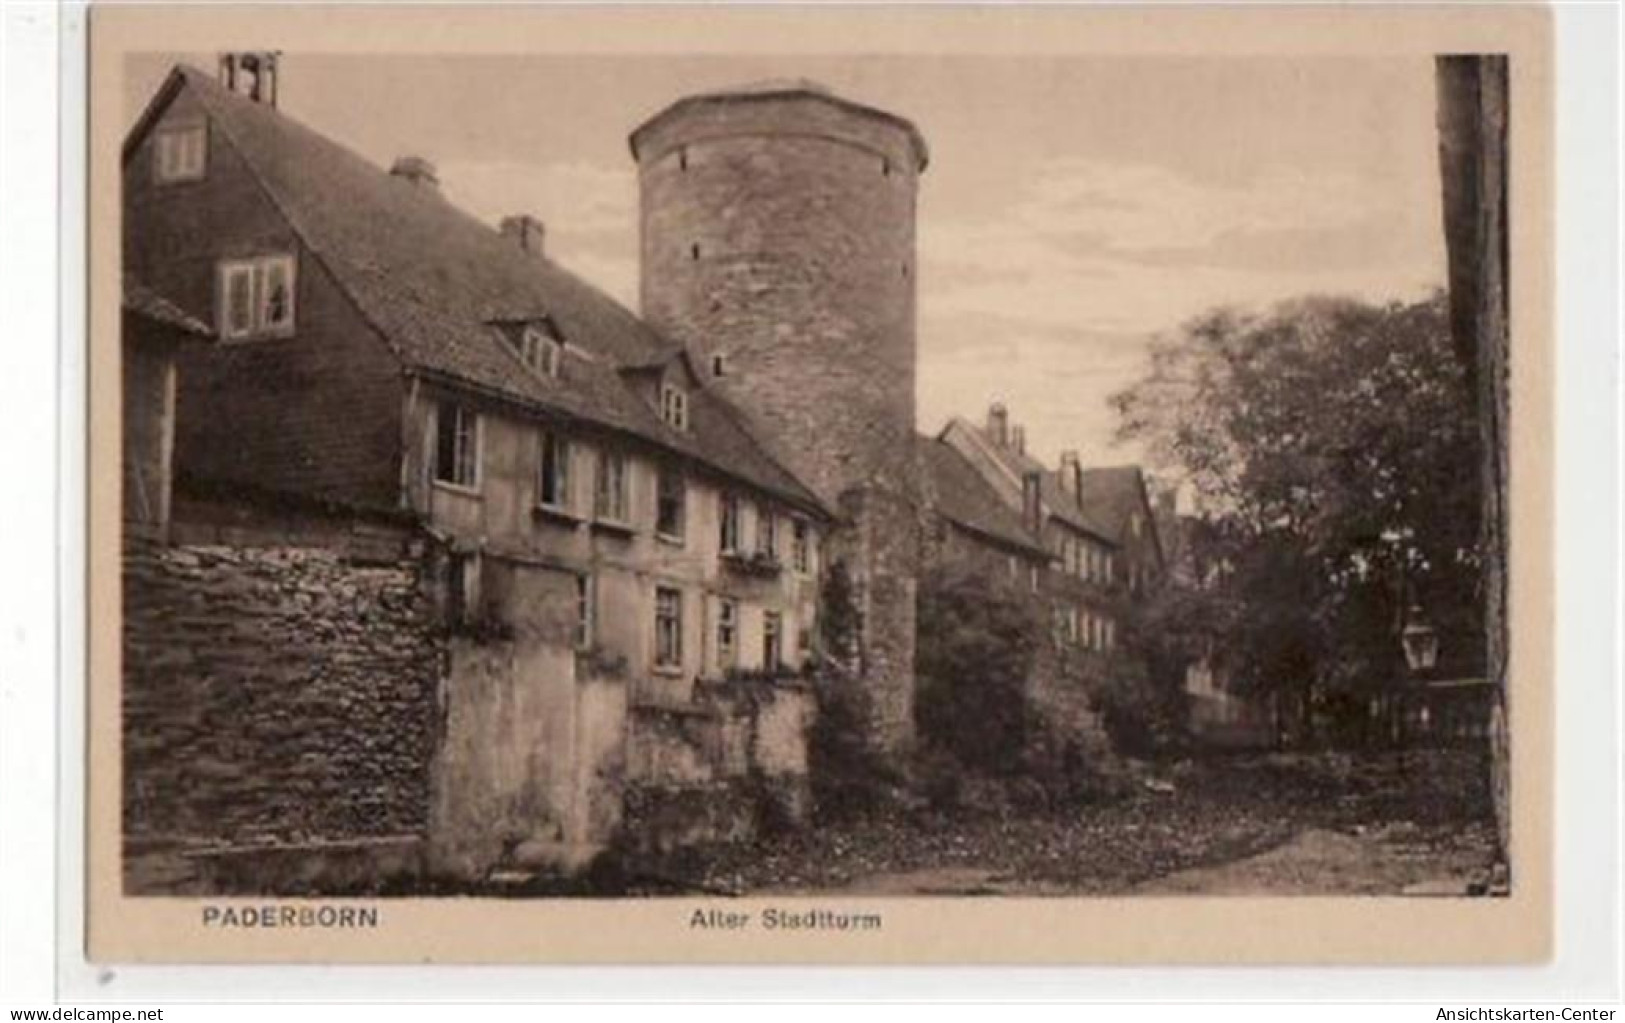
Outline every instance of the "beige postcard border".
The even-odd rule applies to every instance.
[[[90,39],[89,232],[88,714],[85,887],[87,957],[98,962],[846,963],[1159,964],[1230,963],[1488,964],[1543,961],[1551,956],[1553,883],[1553,238],[1552,38],[1550,12],[1540,7],[1368,8],[797,7],[311,8],[101,6],[92,10]],[[126,898],[121,891],[119,855],[119,216],[117,173],[123,123],[123,55],[143,51],[211,51],[246,47],[332,52],[1075,54],[1356,54],[1504,52],[1511,55],[1512,484],[1511,557],[1514,891],[1505,899],[1284,898],[994,899],[865,898],[698,900],[379,900],[380,926],[369,930],[204,930],[199,899]],[[880,932],[697,932],[687,919],[697,905],[747,911],[817,907],[883,914]]]

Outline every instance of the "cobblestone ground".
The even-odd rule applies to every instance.
[[[1067,812],[1038,816],[1009,812],[945,816],[924,812],[890,820],[821,827],[754,844],[697,851],[686,869],[642,882],[643,892],[809,893],[834,891],[905,895],[1324,894],[1470,894],[1487,888],[1493,860],[1493,828],[1480,751],[1452,750],[1365,755],[1230,755],[1148,766],[1134,772],[1127,796]]]

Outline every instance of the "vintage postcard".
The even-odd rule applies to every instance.
[[[102,962],[1105,963],[1493,963],[1543,960],[1551,946],[1550,592],[1551,54],[1541,8],[715,7],[140,7],[96,7],[90,33],[91,630],[86,901],[89,958]]]

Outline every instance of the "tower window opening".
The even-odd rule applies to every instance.
[[[700,246],[697,242],[691,244],[690,251],[691,259],[697,261],[700,257]]]
[[[883,158],[882,163],[882,170],[883,176],[887,177],[891,176],[892,167],[889,158]]]
[[[712,371],[714,376],[721,377],[725,375],[726,368],[725,361],[725,357],[720,354],[712,356]]]
[[[689,164],[688,159],[688,155],[686,147],[680,147],[678,150],[678,163],[680,171],[687,171]]]

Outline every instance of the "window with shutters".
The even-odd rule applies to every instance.
[[[295,281],[296,262],[292,255],[281,254],[250,259],[224,261],[219,265],[218,286],[219,335],[226,341],[291,335],[294,329]]]
[[[153,148],[154,178],[160,185],[200,180],[205,176],[207,155],[207,127],[203,124],[162,129],[155,134]]]

